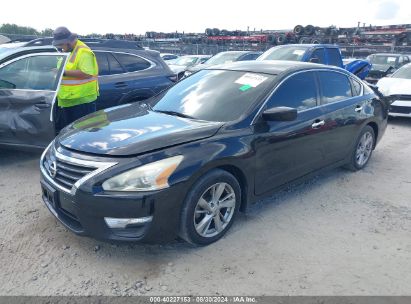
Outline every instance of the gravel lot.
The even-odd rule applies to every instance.
[[[194,248],[179,242],[165,245],[115,244],[105,243],[74,235],[57,222],[41,201],[40,194],[38,164],[39,154],[7,151],[0,151],[0,267],[0,295],[246,295],[411,295],[411,119],[391,119],[386,133],[366,169],[357,173],[337,169],[317,177],[304,184],[282,192],[267,200],[259,203],[246,215],[240,215],[229,233],[219,242],[204,248]]]

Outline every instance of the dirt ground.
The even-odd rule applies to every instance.
[[[193,248],[181,242],[164,245],[110,244],[74,235],[57,222],[41,201],[38,164],[39,154],[0,150],[0,295],[236,295],[411,295],[411,119],[391,119],[386,133],[366,169],[356,173],[336,169],[257,204],[249,213],[238,217],[230,232],[219,242],[205,248]]]

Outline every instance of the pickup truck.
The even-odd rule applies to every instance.
[[[369,61],[357,59],[351,61],[345,65],[344,65],[340,49],[336,45],[320,44],[290,44],[288,45],[284,45],[271,48],[262,54],[257,60],[280,60],[297,61],[317,63],[335,66],[343,68],[356,75],[361,79],[365,79],[369,72],[372,66]]]

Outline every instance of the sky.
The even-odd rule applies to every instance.
[[[74,0],[65,1],[51,0],[15,0],[11,1],[2,1],[0,9],[0,23],[14,23],[19,25],[33,27],[39,30],[61,26],[67,26],[71,31],[82,35],[92,33],[123,33],[143,34],[148,31],[165,32],[191,32],[202,33],[208,27],[231,30],[247,30],[248,25],[251,30],[257,29],[270,30],[291,29],[298,24],[305,25],[310,24],[323,27],[334,25],[341,27],[356,27],[358,22],[375,25],[381,25],[411,23],[411,0],[359,0],[329,1],[309,0],[304,1],[296,0],[271,1],[263,0],[163,0],[140,1],[124,0],[112,1]]]

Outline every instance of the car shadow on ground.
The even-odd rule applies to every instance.
[[[398,126],[411,127],[411,118],[403,117],[392,117],[390,116],[388,120],[389,125],[396,126]]]
[[[15,166],[17,164],[23,163],[28,161],[39,160],[40,160],[41,155],[42,151],[20,151],[11,149],[1,148],[0,149],[0,168],[3,167]]]

